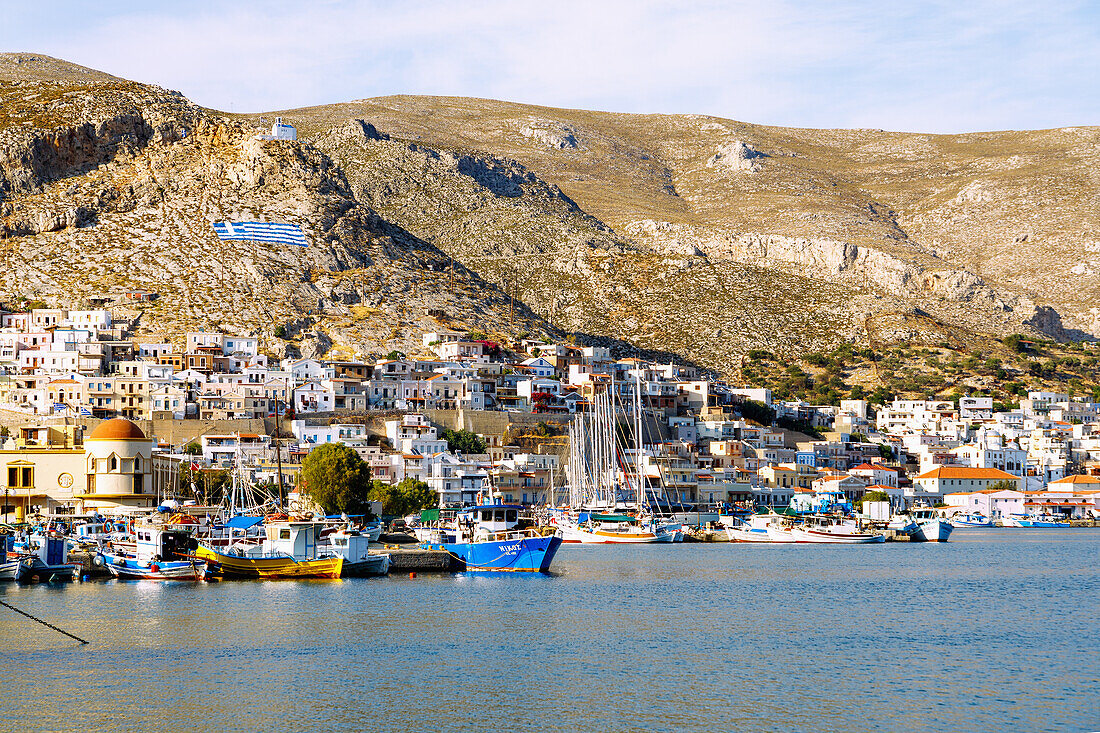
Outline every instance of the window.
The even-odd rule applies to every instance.
[[[33,466],[8,466],[8,486],[13,489],[28,489],[33,488],[34,483],[33,478]]]
[[[291,537],[291,533],[289,529],[281,529],[279,533],[279,540],[289,540]]]
[[[112,455],[108,460],[108,466],[110,471],[115,471],[118,467],[118,460],[116,456]]]

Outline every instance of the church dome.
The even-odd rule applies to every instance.
[[[136,424],[124,418],[114,418],[101,423],[86,437],[84,441],[104,441],[149,440],[143,432]]]

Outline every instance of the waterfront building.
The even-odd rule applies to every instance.
[[[977,468],[957,466],[942,466],[919,475],[913,479],[914,487],[922,495],[930,497],[943,497],[950,493],[965,491],[978,491],[991,488],[995,484],[1006,482],[1012,484],[1018,490],[1022,488],[1023,479],[996,468]]]

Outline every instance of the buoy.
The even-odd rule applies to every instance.
[[[410,578],[416,578],[417,576],[416,572],[410,572],[409,575]]]

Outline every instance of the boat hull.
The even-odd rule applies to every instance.
[[[78,567],[70,564],[58,565],[48,565],[37,558],[32,559],[24,559],[19,561],[14,571],[14,581],[19,582],[30,582],[36,579],[40,581],[71,581],[76,578]]]
[[[726,528],[726,535],[731,542],[764,543],[773,543],[774,541],[769,535],[767,529],[762,529]]]
[[[143,563],[131,558],[114,555],[104,555],[106,569],[115,577],[121,580],[191,581],[196,582],[204,579],[206,571],[206,562],[201,560],[187,561],[175,561],[156,563]]]
[[[390,555],[386,554],[370,555],[364,559],[353,561],[345,559],[342,569],[342,577],[365,577],[386,575],[389,571],[391,560]]]
[[[526,537],[519,539],[492,540],[480,542],[443,544],[443,548],[464,561],[467,571],[480,572],[536,572],[547,573],[562,539],[556,536],[547,537]]]
[[[560,529],[562,542],[571,543],[596,544],[641,544],[661,542],[669,542],[674,540],[674,533],[662,535],[646,530],[627,532],[620,532],[604,530],[592,530],[575,527],[564,527]]]
[[[782,529],[777,527],[769,526],[766,530],[770,540],[773,543],[795,543],[796,539],[793,535],[791,530],[787,529]]]
[[[290,557],[275,557],[253,558],[221,553],[201,545],[195,553],[208,563],[208,573],[218,577],[248,579],[318,578],[341,578],[344,559],[340,556],[298,561]]]
[[[11,561],[0,562],[0,581],[12,581],[15,579],[15,575],[18,564],[18,560],[9,560]]]
[[[792,527],[791,534],[798,543],[807,543],[850,544],[870,544],[885,542],[885,535],[881,534],[861,533],[846,533],[832,532],[800,527]]]
[[[910,535],[911,540],[921,542],[947,542],[953,528],[951,523],[945,520],[937,519],[920,522],[917,527]]]

